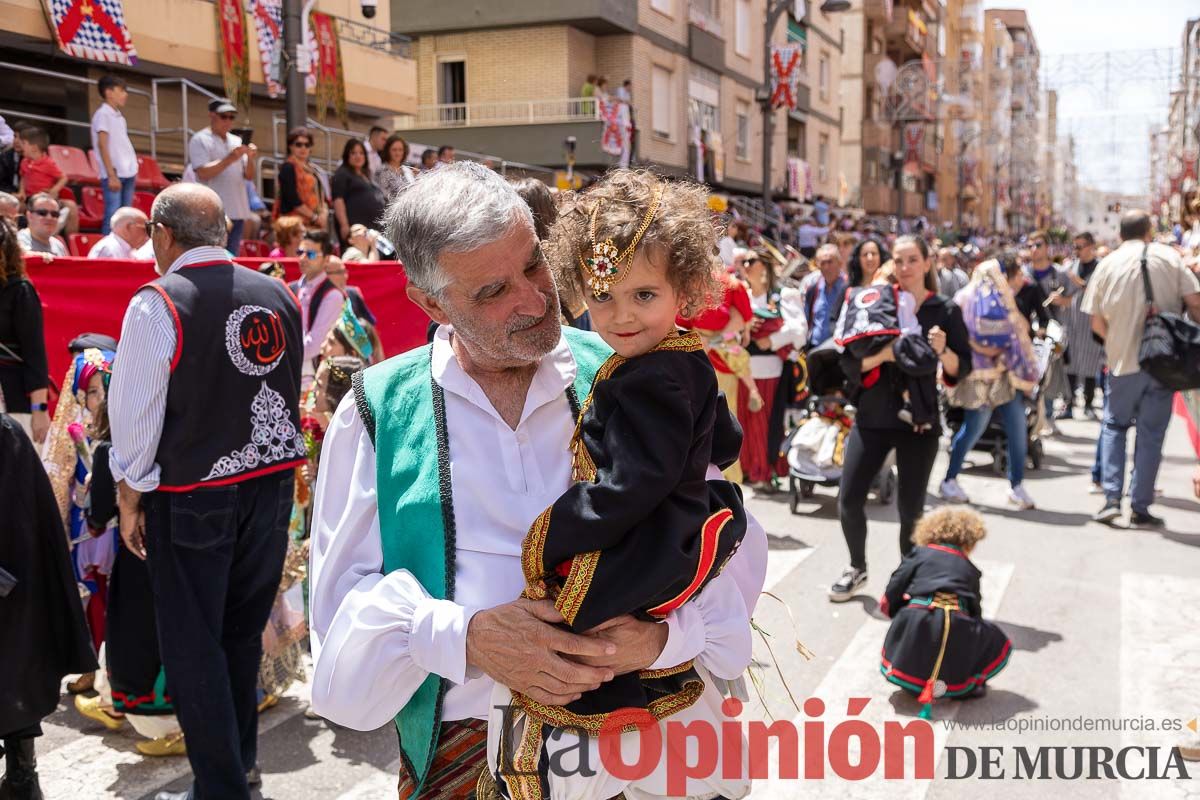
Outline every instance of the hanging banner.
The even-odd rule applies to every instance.
[[[217,0],[218,54],[225,94],[242,113],[248,112],[250,99],[248,34],[241,0]]]
[[[920,171],[922,145],[925,134],[925,126],[919,123],[915,123],[904,126],[904,168],[905,172],[912,174]]]
[[[285,93],[285,87],[282,82],[279,69],[283,46],[283,24],[281,0],[248,0],[248,10],[254,22],[257,41],[268,93],[271,98],[275,98]],[[310,26],[305,43],[310,56],[310,63],[316,62],[316,47]],[[316,86],[316,75],[311,69],[305,76],[306,90],[314,90]]]
[[[79,58],[132,66],[137,64],[137,55],[128,29],[125,23],[121,0],[44,0],[44,7],[49,25],[58,48],[67,54]]]
[[[1183,150],[1181,157],[1182,167],[1182,176],[1185,181],[1189,180],[1196,181],[1198,178],[1197,172],[1198,162],[1200,159],[1200,152],[1194,149]]]
[[[317,47],[317,57],[313,65],[313,70],[316,74],[316,113],[317,121],[323,124],[329,107],[333,106],[335,113],[345,127],[349,126],[345,96],[345,87],[337,23],[335,19],[327,14],[313,11],[310,16],[310,25]]]
[[[790,110],[796,110],[799,79],[799,68],[803,53],[803,48],[798,42],[784,45],[772,45],[770,66],[771,88],[770,105],[774,110],[786,106]]]
[[[614,98],[598,98],[598,108],[604,127],[601,139],[601,148],[606,154],[617,157],[621,156],[624,152],[628,142],[629,123],[628,118],[628,106]]]

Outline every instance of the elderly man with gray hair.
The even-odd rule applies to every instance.
[[[141,210],[131,207],[121,207],[110,217],[110,232],[94,244],[86,256],[90,259],[135,259],[143,257],[137,252],[149,241],[147,230],[148,217]]]
[[[15,196],[6,192],[0,192],[0,219],[9,222],[15,229],[17,225],[20,209],[20,200]]]
[[[109,463],[117,486],[121,535],[128,549],[148,562],[162,662],[194,775],[193,788],[183,793],[159,792],[159,800],[194,798],[249,799],[249,783],[258,782],[256,688],[262,634],[281,579],[293,493],[293,470],[307,458],[298,418],[302,341],[297,301],[281,281],[234,264],[226,250],[225,214],[219,197],[204,185],[186,183],[170,186],[155,198],[149,224],[159,278],[140,289],[131,300],[122,325],[120,354],[114,363],[109,399],[112,445]]]
[[[529,525],[571,485],[570,438],[597,369],[612,353],[596,335],[560,325],[556,287],[525,202],[504,179],[478,164],[457,162],[423,174],[398,194],[386,214],[388,234],[407,270],[407,295],[439,325],[432,344],[399,355],[354,376],[354,389],[337,408],[324,441],[311,536],[311,637],[314,662],[312,709],[336,723],[367,731],[395,718],[401,749],[400,797],[465,798],[493,783],[484,758],[490,695],[496,681],[545,704],[565,704],[621,673],[674,666],[694,658],[719,675],[733,659],[749,658],[748,618],[765,576],[766,535],[752,519],[745,540],[722,574],[661,624],[623,616],[581,636],[565,630],[552,602],[518,599],[525,585],[519,555]]]

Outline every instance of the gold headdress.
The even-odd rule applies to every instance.
[[[619,251],[610,237],[601,242],[597,240],[597,218],[605,199],[599,199],[592,210],[590,221],[590,234],[591,256],[586,258],[579,256],[580,265],[583,271],[588,289],[595,295],[607,293],[612,285],[619,282],[627,274],[622,271],[622,265],[632,261],[632,256],[645,233],[655,218],[665,190],[665,184],[661,184],[654,196],[645,217],[624,251]]]

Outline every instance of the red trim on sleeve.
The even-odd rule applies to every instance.
[[[648,610],[648,614],[655,617],[665,617],[690,599],[710,575],[716,558],[718,542],[723,529],[734,516],[732,511],[726,508],[711,515],[702,526],[701,535],[701,546],[696,573],[687,588],[673,599]]]
[[[173,317],[177,340],[170,368],[171,373],[174,372],[181,357],[183,342],[183,331],[180,317],[176,307],[173,302],[165,291],[160,285],[152,283],[146,286],[156,291],[166,303],[169,311]]]
[[[879,600],[879,608],[882,613],[886,616],[890,617],[889,608],[889,602],[886,595],[882,595]]]

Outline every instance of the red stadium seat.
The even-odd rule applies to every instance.
[[[81,229],[90,230],[101,230],[104,219],[104,203],[102,190],[98,187],[92,186],[83,186],[81,190],[82,203],[79,208],[79,221]]]
[[[136,182],[136,189],[149,189],[157,192],[167,187],[170,183],[161,170],[155,158],[151,156],[144,156],[138,155],[138,162],[139,167]]]
[[[69,146],[51,144],[48,149],[48,153],[65,175],[69,183],[87,185],[98,185],[99,181],[97,172],[93,167],[87,156],[81,149]]]
[[[93,246],[104,237],[98,233],[76,233],[68,235],[68,247],[70,255],[76,257],[86,257]]]
[[[241,241],[238,255],[241,257],[259,257],[263,258],[268,257],[271,248],[267,242],[262,240],[249,239]]]
[[[136,191],[134,195],[133,206],[142,211],[149,217],[151,213],[152,204],[154,203],[155,194],[148,192]]]

